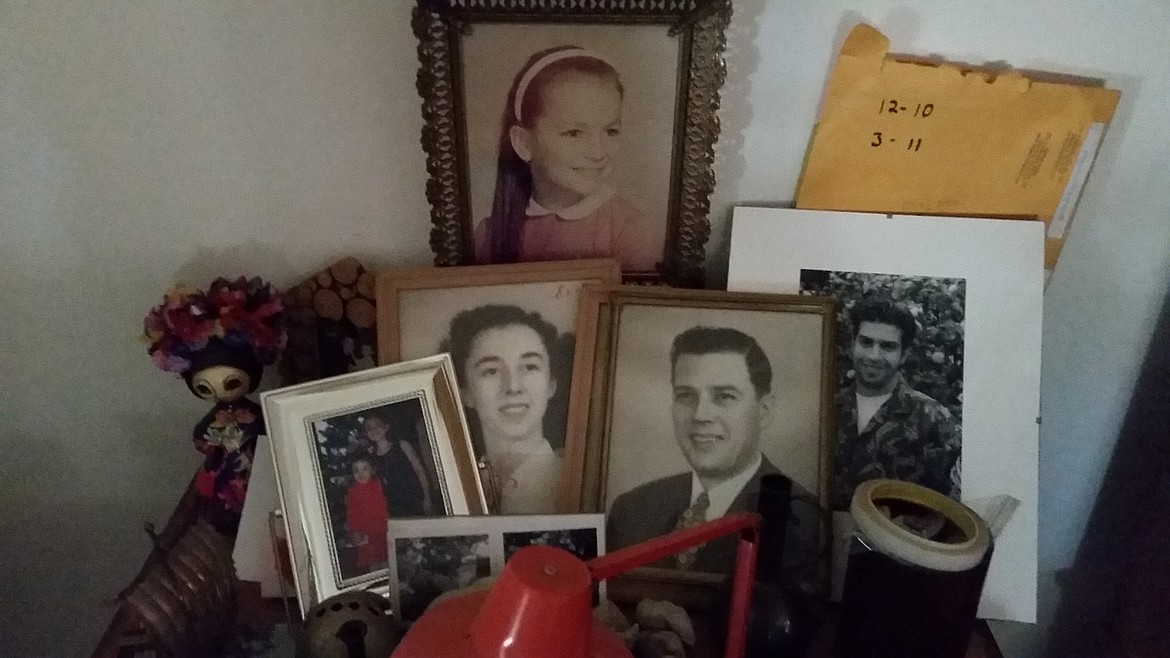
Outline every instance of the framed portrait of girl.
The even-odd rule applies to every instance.
[[[558,512],[565,454],[576,450],[567,431],[580,292],[587,284],[615,285],[620,277],[618,262],[609,258],[563,262],[410,269],[379,273],[377,280],[379,355],[385,363],[442,353],[451,355],[481,479],[491,512],[505,514],[546,514]]]
[[[603,257],[616,258],[626,279],[698,286],[703,280],[704,245],[710,232],[706,215],[714,179],[710,164],[719,127],[714,114],[723,77],[723,33],[730,14],[730,0],[673,0],[617,10],[605,3],[511,0],[489,3],[469,3],[452,0],[419,0],[415,23],[421,63],[420,80],[425,125],[423,136],[431,179],[427,193],[432,205],[432,244],[438,265],[534,262]]]

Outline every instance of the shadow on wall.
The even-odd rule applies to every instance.
[[[735,202],[738,183],[746,168],[746,161],[743,155],[746,128],[752,123],[752,109],[750,103],[750,77],[760,67],[760,52],[757,43],[760,16],[763,11],[763,2],[742,2],[734,5],[730,22],[726,31],[726,47],[724,55],[727,69],[724,84],[720,92],[720,106],[718,113],[720,132],[714,148],[713,169],[715,173],[716,185],[710,196],[710,209],[708,216],[712,230],[707,246],[707,287],[725,288],[727,275],[731,207]]]
[[[1049,636],[1046,656],[1053,658],[1081,658],[1170,656],[1170,624],[1166,622],[1165,604],[1170,598],[1170,493],[1170,298],[1168,292],[1118,440],[1073,566],[1057,575],[1062,597]]]
[[[716,186],[710,198],[711,235],[707,247],[707,288],[726,289],[732,226],[731,217],[734,206],[794,208],[795,185],[802,167],[807,144],[801,143],[798,149],[777,151],[770,166],[778,179],[784,180],[783,171],[795,172],[791,187],[777,188],[775,194],[767,198],[742,198],[740,186],[746,170],[745,147],[745,131],[754,119],[750,102],[752,87],[750,77],[761,69],[761,54],[759,46],[759,23],[765,2],[740,2],[734,5],[731,23],[728,28],[726,49],[727,75],[720,96],[720,136],[715,146],[713,168],[716,175]],[[856,24],[866,22],[865,15],[849,10],[841,15],[829,54],[815,88],[789,87],[784,91],[794,98],[780,102],[789,106],[809,102],[816,111],[798,121],[810,121],[806,132],[810,141],[823,92],[822,80],[827,81],[836,63],[837,55],[849,32]],[[914,13],[895,10],[886,18],[915,35],[920,22]],[[787,116],[785,120],[790,123],[794,120]]]

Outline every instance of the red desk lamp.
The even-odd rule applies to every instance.
[[[544,546],[525,547],[514,555],[491,590],[471,593],[437,603],[415,623],[393,654],[393,658],[633,658],[630,652],[618,636],[596,622],[591,615],[592,588],[595,583],[728,534],[739,533],[728,628],[724,658],[743,658],[748,609],[757,556],[759,516],[751,513],[737,513],[605,555],[586,563],[562,549]]]

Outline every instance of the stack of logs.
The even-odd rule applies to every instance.
[[[323,371],[319,356],[320,322],[348,322],[360,330],[372,330],[376,322],[375,297],[375,277],[354,258],[348,257],[337,262],[287,291],[285,295],[286,312],[288,320],[288,345],[282,357],[281,367],[282,381],[286,385],[309,381],[328,375],[341,373]]]

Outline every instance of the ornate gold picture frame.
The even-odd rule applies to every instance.
[[[626,282],[664,282],[683,287],[700,287],[704,280],[705,245],[709,236],[709,196],[714,188],[713,147],[720,131],[716,114],[725,73],[723,53],[732,0],[417,0],[413,21],[420,61],[418,81],[424,124],[421,139],[430,176],[426,189],[432,216],[431,243],[437,266],[609,257],[621,260]],[[572,136],[591,143],[561,160],[562,177],[554,171],[558,165],[541,147],[540,118],[552,103],[548,91],[556,74],[536,75],[567,59],[562,49],[602,63],[592,91],[559,107],[588,111],[602,123],[595,137],[588,127]],[[504,160],[519,157],[525,185],[509,187]],[[594,108],[592,100],[613,90],[614,105]],[[541,110],[522,109],[534,95]],[[568,119],[586,121],[579,113]]]

